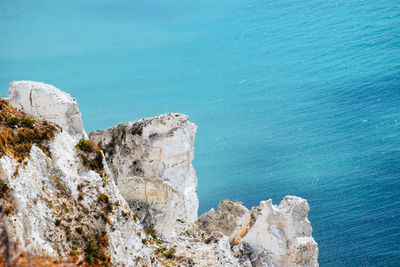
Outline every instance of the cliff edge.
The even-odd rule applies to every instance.
[[[286,196],[279,205],[273,205],[271,200],[261,201],[259,206],[249,210],[240,203],[223,200],[216,211],[212,210],[198,217],[197,177],[192,162],[194,155],[194,140],[197,127],[186,115],[171,113],[121,124],[105,130],[98,130],[87,134],[84,129],[77,103],[72,97],[53,86],[31,81],[19,81],[10,84],[8,100],[0,98],[0,203],[1,209],[0,232],[0,264],[7,266],[101,266],[318,266],[318,246],[312,236],[312,228],[307,216],[310,208],[306,200],[295,196]]]

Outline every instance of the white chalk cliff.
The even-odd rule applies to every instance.
[[[61,126],[68,133],[75,138],[88,137],[83,127],[81,116],[76,100],[66,93],[53,86],[39,82],[27,81],[16,81],[9,84],[9,101],[11,105],[34,117],[37,117],[47,121],[54,122]]]
[[[10,242],[32,255],[46,255],[74,266],[82,263],[111,266],[318,266],[318,246],[312,236],[312,228],[307,216],[310,209],[306,200],[292,196],[285,197],[278,206],[272,204],[271,200],[261,202],[259,206],[249,210],[241,204],[223,200],[217,210],[211,210],[198,218],[197,178],[192,163],[194,156],[194,140],[197,126],[189,121],[187,115],[172,113],[121,124],[105,130],[98,130],[86,135],[76,101],[67,94],[52,86],[35,82],[25,81],[10,83],[8,103],[4,98],[0,103],[0,202],[4,227],[0,227],[0,241],[6,230]],[[0,259],[12,262],[16,260],[8,251]]]
[[[197,219],[198,199],[196,192],[197,180],[192,163],[194,156],[194,139],[197,126],[189,121],[186,115],[170,113],[134,122],[124,123],[106,130],[98,130],[90,133],[90,138],[99,144],[105,154],[105,158],[120,192],[130,204],[131,209],[139,215],[146,227],[150,227],[163,234],[169,236],[174,234],[176,226],[182,224],[179,222],[192,223]]]

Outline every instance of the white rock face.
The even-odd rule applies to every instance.
[[[247,234],[243,237],[243,242],[247,243],[257,254],[261,254],[265,252],[271,260],[276,266],[318,266],[318,249],[317,244],[311,235],[313,230],[307,217],[309,209],[307,201],[301,198],[293,196],[286,196],[281,202],[279,206],[273,205],[271,200],[261,202],[259,207],[253,208],[252,215],[254,222]]]
[[[99,149],[83,158],[85,152],[76,150],[77,139],[85,135],[76,103],[66,94],[51,86],[33,82],[15,82],[10,85],[10,104],[40,119],[58,122],[65,128],[56,133],[54,138],[43,146],[33,144],[27,157],[20,162],[8,155],[6,150],[0,150],[0,203],[3,207],[3,217],[11,240],[16,242],[18,246],[34,255],[48,255],[63,259],[75,251],[82,253],[81,260],[86,256],[98,253],[88,250],[94,243],[100,246],[100,257],[108,258],[113,266],[253,266],[318,267],[318,245],[312,237],[312,228],[307,217],[309,210],[308,202],[300,197],[288,196],[283,199],[279,206],[273,205],[271,200],[264,201],[250,211],[240,203],[222,201],[216,211],[212,210],[202,216],[193,224],[197,218],[198,200],[196,192],[197,180],[192,164],[196,125],[188,121],[187,115],[173,113],[118,125],[106,130],[100,130],[90,133],[90,138],[99,144],[105,156],[102,162],[103,169],[97,170],[98,164],[91,165],[84,161],[96,160],[94,155],[103,154]],[[162,239],[143,229],[154,229],[162,234]],[[19,128],[10,126],[9,131],[17,132]]]
[[[279,206],[273,205],[271,200],[261,202],[259,206],[254,208],[250,211],[239,203],[224,200],[220,203],[217,211],[211,210],[199,217],[196,223],[200,229],[205,231],[209,234],[215,231],[219,231],[228,237],[233,246],[233,252],[240,260],[240,264],[243,265],[250,263],[254,266],[291,266],[295,267],[304,266],[314,267],[318,266],[318,249],[317,244],[311,235],[313,230],[307,217],[309,209],[307,201],[301,198],[292,196],[286,196],[281,202]]]
[[[250,220],[250,215],[249,210],[240,203],[224,200],[219,203],[217,211],[214,211],[213,209],[199,217],[196,223],[198,224],[201,229],[206,231],[211,232],[216,230],[221,232],[229,238],[230,242],[236,244],[241,242],[242,238],[247,232],[249,228]]]
[[[97,173],[82,166],[81,162],[74,148],[77,141],[64,131],[57,134],[54,140],[50,144],[51,159],[47,156],[35,145],[31,148],[30,157],[20,164],[8,156],[4,156],[0,159],[1,173],[5,175],[3,179],[11,189],[11,195],[14,205],[14,211],[7,218],[7,227],[12,239],[18,242],[20,246],[35,254],[41,254],[45,253],[57,257],[66,257],[77,243],[84,250],[85,240],[104,232],[107,236],[109,245],[107,251],[113,263],[134,266],[135,262],[135,257],[140,256],[145,265],[150,263],[151,250],[143,246],[139,235],[143,228],[134,223],[131,215],[124,217],[121,213],[130,213],[128,204],[118,191],[114,182],[111,178],[102,177]],[[106,195],[112,205],[112,211],[107,216],[106,221],[102,216],[104,205],[98,199],[100,194]],[[76,232],[79,227],[82,233]]]
[[[167,236],[172,235],[178,220],[190,223],[197,219],[198,199],[196,191],[197,185],[197,179],[192,163],[194,156],[194,140],[197,126],[188,121],[188,116],[181,114],[171,113],[133,122],[124,123],[106,130],[98,130],[89,134],[90,138],[100,145],[105,155],[106,160],[113,174],[118,187],[123,195],[130,203],[135,212],[139,213],[147,227],[153,228]]]
[[[229,267],[246,266],[246,265],[240,263],[239,259],[232,253],[228,237],[225,236],[219,232],[215,232],[213,236],[205,240],[199,236],[203,233],[194,232],[194,236],[190,236],[182,235],[172,241],[176,244],[176,250],[175,255],[178,257],[183,257],[189,260],[180,266],[220,266]],[[251,263],[249,261],[247,267],[251,267]]]
[[[27,81],[16,81],[9,84],[9,101],[12,106],[19,109],[32,116],[56,123],[59,125],[73,137],[77,139],[84,137],[87,138],[87,134],[84,130],[79,109],[75,99],[68,94],[50,85],[39,82]]]
[[[160,179],[152,179],[135,176],[118,183],[118,189],[131,206],[132,210],[136,212],[141,218],[142,223],[148,228],[156,230],[157,232],[166,236],[170,236],[176,231],[176,227],[181,222],[187,219],[187,209],[183,206],[185,202],[185,198],[183,194],[172,187],[166,182]]]

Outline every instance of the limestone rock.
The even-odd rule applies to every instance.
[[[102,177],[97,173],[83,166],[74,148],[76,140],[67,133],[63,131],[58,133],[50,144],[51,158],[35,145],[32,146],[29,157],[23,163],[19,163],[12,158],[4,156],[0,159],[1,173],[5,174],[2,179],[10,189],[8,197],[12,199],[13,210],[6,218],[11,239],[16,241],[21,247],[34,254],[46,254],[56,257],[66,257],[71,251],[76,250],[80,253],[92,242],[99,244],[102,239],[106,240],[104,251],[110,258],[112,263],[118,263],[133,266],[133,257],[140,254],[146,263],[150,262],[149,257],[150,253],[142,244],[137,232],[141,231],[141,227],[133,223],[132,215],[127,203],[118,191],[112,179],[106,176]]]
[[[228,237],[231,243],[240,243],[241,239],[247,232],[249,227],[250,219],[250,215],[249,210],[240,203],[226,200],[222,200],[219,205],[217,211],[214,211],[213,209],[199,217],[199,218],[196,222],[200,229],[210,232],[215,230],[220,231]]]
[[[259,255],[266,252],[269,258],[278,266],[308,266],[313,267],[318,266],[318,247],[311,235],[312,229],[307,216],[309,209],[307,201],[301,198],[293,196],[286,196],[281,202],[279,206],[273,205],[271,200],[261,202],[259,207],[253,209],[252,212],[254,223],[242,240],[246,243]]]
[[[182,209],[181,205],[185,200],[183,194],[171,187],[168,183],[161,179],[152,179],[134,176],[121,182],[118,186],[118,188],[121,193],[128,202],[133,212],[138,215],[146,229],[153,229],[169,237],[176,230],[175,228],[176,224],[186,219],[185,209]]]
[[[20,161],[5,150],[0,155],[0,206],[0,224],[5,225],[11,242],[16,244],[19,249],[32,255],[46,255],[55,259],[68,261],[68,255],[78,255],[78,262],[74,266],[82,265],[82,261],[104,264],[108,262],[113,266],[239,266],[238,259],[232,255],[227,237],[220,235],[212,242],[204,242],[199,233],[194,230],[190,231],[196,236],[189,237],[185,231],[167,239],[162,239],[151,233],[146,232],[137,219],[137,214],[132,212],[127,201],[120,194],[105,160],[101,164],[93,165],[85,162],[98,159],[90,156],[91,152],[76,149],[77,140],[64,131],[56,127],[55,135],[49,140],[45,140],[47,149],[43,150],[40,142],[32,144],[28,151],[29,155]],[[174,207],[184,201],[184,196],[167,181],[160,179],[143,180],[139,177],[133,177],[140,180],[133,183],[138,186],[135,193],[151,200],[149,208],[160,207],[177,211],[185,211]],[[18,127],[10,126],[10,131],[20,131]],[[132,209],[140,209],[140,203],[136,202]],[[156,220],[163,220],[155,213],[151,213]],[[43,121],[37,118],[36,123],[43,126]],[[122,181],[120,185],[130,182],[130,178]],[[4,227],[0,227],[0,235],[3,236]],[[152,199],[156,199],[160,202],[153,202]],[[86,158],[81,157],[86,152]],[[100,165],[103,169],[99,170]]]
[[[219,231],[228,237],[232,246],[232,251],[239,260],[241,266],[247,265],[250,261],[252,266],[305,266],[314,267],[318,266],[318,248],[317,244],[311,235],[313,230],[307,217],[309,211],[309,207],[307,201],[301,198],[292,196],[286,196],[281,202],[279,206],[273,205],[271,200],[261,202],[259,206],[254,208],[250,211],[245,207],[239,203],[224,200],[220,202],[217,211],[211,210],[200,216],[196,223],[199,228],[209,234]]]
[[[70,255],[77,255],[80,266],[83,262],[103,264],[109,263],[113,266],[226,266],[266,267],[278,266],[297,267],[301,266],[318,267],[318,247],[311,235],[312,230],[308,217],[309,207],[306,200],[292,196],[285,197],[278,206],[272,204],[272,200],[264,201],[250,211],[240,203],[222,201],[216,211],[211,210],[199,218],[196,224],[192,224],[197,218],[198,201],[196,192],[197,180],[192,164],[194,139],[196,127],[185,115],[172,113],[122,124],[106,130],[100,130],[90,133],[91,141],[85,141],[90,150],[76,148],[77,139],[85,135],[76,102],[66,94],[51,86],[33,82],[15,82],[10,85],[10,104],[37,118],[33,130],[32,125],[2,123],[0,130],[2,137],[0,144],[0,237],[7,231],[12,242],[29,254],[49,256],[58,259],[65,259]],[[43,136],[38,131],[52,125],[55,132],[46,139],[9,146],[10,142],[32,135]],[[61,124],[63,129],[51,123],[44,123],[41,118]],[[23,158],[14,153],[18,145],[18,152],[23,148]],[[28,135],[20,134],[24,126]],[[154,229],[160,233],[161,237],[148,229]],[[25,115],[18,111],[11,114]],[[2,107],[3,117],[6,109]]]
[[[179,265],[182,266],[220,266],[233,267],[246,266],[239,263],[239,259],[232,254],[229,239],[225,236],[221,234],[221,235],[215,238],[209,242],[205,242],[200,238],[197,242],[192,240],[186,236],[181,236],[181,238],[174,241],[176,245],[175,249],[176,249],[175,255],[178,257],[182,257],[186,260]]]
[[[90,138],[100,145],[104,152],[107,163],[122,194],[132,203],[140,203],[144,207],[153,207],[148,212],[142,211],[142,220],[144,216],[157,229],[166,229],[162,234],[171,235],[170,229],[175,229],[176,221],[181,220],[186,223],[190,223],[197,219],[198,201],[196,190],[197,186],[197,179],[192,163],[194,156],[194,140],[197,126],[189,121],[187,116],[182,114],[170,113],[133,122],[124,123],[106,130],[99,130],[89,133]],[[144,185],[154,188],[159,188],[163,194],[154,194],[149,197],[149,193],[152,189],[148,192]],[[144,194],[138,194],[140,187],[144,190]],[[174,209],[165,209],[165,205]],[[130,206],[135,210],[135,205]],[[165,197],[168,192],[168,199]]]
[[[9,101],[12,106],[19,109],[32,116],[56,123],[59,125],[72,136],[77,139],[88,136],[84,130],[81,118],[81,114],[79,110],[75,99],[68,94],[50,85],[39,82],[27,81],[13,81],[9,87]]]

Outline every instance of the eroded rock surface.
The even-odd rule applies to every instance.
[[[88,136],[84,130],[80,112],[76,100],[66,93],[53,86],[39,82],[27,81],[13,81],[9,87],[9,101],[12,106],[19,109],[32,116],[45,120],[56,123],[60,126],[73,137],[77,139]]]
[[[141,242],[139,235],[142,229],[134,223],[132,215],[127,203],[118,191],[112,179],[106,177],[102,177],[97,173],[83,166],[74,148],[76,141],[65,132],[59,132],[50,144],[51,158],[35,145],[32,146],[29,157],[21,164],[12,158],[4,155],[0,160],[1,171],[4,175],[1,180],[10,188],[9,197],[14,207],[7,217],[7,226],[11,239],[17,241],[20,246],[35,254],[46,254],[57,257],[67,257],[71,253],[94,254],[85,252],[92,242],[102,249],[100,257],[110,257],[111,262],[132,265],[134,256],[139,255],[148,262],[150,261]]]
[[[176,231],[175,227],[188,218],[186,208],[181,204],[185,203],[185,198],[183,194],[176,190],[163,180],[159,179],[151,179],[142,177],[134,176],[118,184],[118,188],[121,193],[128,202],[133,211],[136,212],[147,229],[154,229],[159,233],[169,236]]]
[[[90,138],[100,145],[104,152],[107,163],[122,194],[129,202],[132,209],[139,214],[146,227],[153,228],[165,235],[172,235],[177,222],[182,221],[190,223],[197,219],[198,199],[196,191],[197,185],[197,178],[192,163],[194,155],[194,140],[197,126],[189,121],[186,115],[174,113],[170,113],[133,122],[124,123],[106,130],[99,130],[89,133]]]
[[[285,197],[279,206],[273,205],[271,200],[264,201],[250,211],[240,203],[223,200],[216,211],[212,210],[202,216],[193,224],[197,217],[198,202],[196,193],[197,179],[192,165],[194,138],[197,126],[188,121],[188,116],[180,114],[168,114],[118,125],[109,129],[96,131],[90,134],[91,140],[77,140],[85,135],[76,104],[68,95],[51,86],[33,82],[15,82],[10,85],[10,104],[35,117],[36,121],[11,107],[5,99],[1,100],[0,119],[0,242],[6,231],[11,244],[16,244],[15,251],[23,250],[26,256],[18,259],[24,259],[34,255],[33,259],[52,259],[68,262],[68,266],[80,266],[84,263],[117,266],[288,266],[318,266],[318,247],[311,235],[312,230],[308,217],[309,207],[306,200],[292,196]],[[48,123],[43,120],[59,122],[64,128]],[[0,264],[5,262],[4,253],[0,249]]]
[[[235,244],[240,243],[242,238],[247,232],[249,227],[250,221],[250,215],[249,210],[240,203],[226,200],[222,200],[219,205],[217,211],[214,211],[213,209],[199,217],[200,218],[196,222],[201,229],[210,233],[216,230],[221,232],[229,238],[230,242]]]
[[[241,204],[228,201],[221,201],[217,211],[212,210],[200,216],[196,223],[200,229],[210,233],[214,231],[219,231],[229,237],[231,243],[234,247],[233,251],[240,258],[242,262],[250,261],[253,266],[308,266],[313,267],[318,266],[318,249],[317,244],[312,237],[312,230],[311,225],[307,217],[309,211],[309,207],[306,200],[295,196],[286,196],[281,202],[279,206],[273,205],[272,200],[262,201],[258,207],[255,207],[250,211]]]

